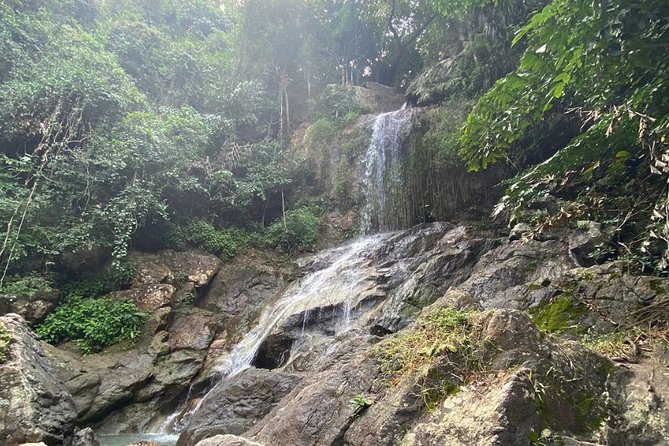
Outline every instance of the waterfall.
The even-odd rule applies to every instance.
[[[374,121],[372,138],[364,160],[364,175],[363,182],[365,202],[360,215],[360,229],[363,234],[367,234],[396,228],[389,222],[388,213],[392,211],[387,192],[388,186],[401,187],[402,181],[401,170],[401,150],[404,142],[411,130],[413,111],[405,105],[399,110],[378,115]]]
[[[310,311],[317,308],[341,306],[344,310],[339,331],[344,331],[351,325],[350,312],[355,303],[356,290],[362,286],[367,279],[369,258],[365,255],[370,252],[371,248],[387,238],[389,234],[379,235],[363,238],[343,246],[317,254],[312,260],[328,265],[323,268],[307,275],[293,283],[276,303],[264,311],[258,321],[258,325],[242,338],[235,346],[228,357],[216,368],[219,376],[232,377],[250,366],[260,346],[272,331],[291,315],[302,314],[303,320],[306,320]]]
[[[168,422],[167,430],[179,431],[186,427],[192,415],[197,411],[216,385],[252,366],[254,360],[264,341],[291,316],[300,315],[299,336],[304,337],[308,324],[318,323],[318,310],[325,308],[339,308],[336,333],[345,332],[354,325],[353,313],[363,295],[363,291],[370,287],[369,279],[373,274],[370,257],[376,247],[393,234],[386,233],[372,235],[342,246],[315,254],[307,259],[311,265],[324,265],[295,281],[284,291],[278,301],[268,306],[262,313],[255,327],[238,341],[228,355],[222,358],[214,369],[215,383],[198,403],[185,413],[172,416]]]

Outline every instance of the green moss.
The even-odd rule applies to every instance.
[[[545,288],[544,286],[538,283],[531,283],[527,285],[528,290],[531,291],[536,291]]]
[[[11,339],[11,335],[3,325],[0,325],[0,363],[6,362],[7,358],[8,352]]]
[[[612,375],[618,373],[617,367],[611,362],[591,353],[586,352],[574,344],[567,344],[553,351],[551,363],[540,367],[529,377],[535,391],[534,396],[537,410],[541,418],[541,429],[547,428],[555,432],[566,430],[583,435],[590,436],[600,430],[610,414],[609,396],[606,391]]]
[[[575,414],[577,420],[582,420],[587,431],[592,431],[598,428],[603,420],[604,416],[598,409],[597,404],[597,398],[592,394],[588,392],[576,392],[568,395],[568,401]]]
[[[538,309],[531,312],[534,321],[540,329],[549,332],[561,332],[575,327],[575,322],[587,312],[587,308],[582,302],[574,301],[569,293],[563,293],[549,302],[541,305]]]

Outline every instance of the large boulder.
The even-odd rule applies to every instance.
[[[152,312],[171,304],[176,288],[170,284],[154,283],[155,284],[139,285],[128,290],[119,291],[112,294],[116,299],[128,300],[134,302],[139,309],[143,311]]]
[[[148,286],[159,284],[169,284],[178,289],[186,288],[190,292],[195,289],[208,285],[221,267],[222,261],[218,258],[210,254],[192,251],[177,252],[172,250],[164,250],[157,253],[151,253],[133,252],[128,255],[128,262],[133,266],[135,273],[132,283],[132,288],[143,289]]]
[[[10,339],[6,362],[0,366],[0,438],[0,445],[13,446],[28,442],[43,442],[50,446],[61,445],[67,442],[73,433],[76,414],[74,402],[71,395],[58,379],[56,370],[52,359],[44,349],[41,343],[28,328],[25,322],[19,315],[11,314],[0,318],[0,328],[9,333]]]
[[[470,294],[486,308],[522,308],[522,303],[517,300],[523,286],[528,283],[548,283],[570,270],[575,266],[569,254],[569,245],[561,240],[549,240],[541,241],[532,239],[511,241],[489,251],[484,254],[473,269],[468,279],[457,287]]]
[[[230,434],[239,435],[250,429],[257,422],[261,419],[287,395],[299,381],[300,377],[289,374],[259,369],[248,369],[230,379],[219,383],[205,396],[198,409],[193,415],[188,425],[179,437],[178,446],[190,446],[205,438],[218,434]]]

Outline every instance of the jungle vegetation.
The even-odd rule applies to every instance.
[[[102,250],[118,269],[130,248],[148,249],[198,247],[228,258],[247,245],[296,251],[313,247],[324,202],[316,193],[304,193],[304,171],[285,151],[293,131],[303,122],[338,118],[340,110],[351,111],[346,97],[324,106],[321,94],[327,84],[360,84],[373,80],[403,90],[425,68],[451,57],[463,64],[454,87],[441,98],[442,108],[452,103],[474,104],[463,126],[449,125],[448,135],[437,135],[474,171],[502,161],[516,173],[498,210],[512,221],[529,221],[540,231],[563,220],[598,219],[614,234],[614,244],[601,247],[601,260],[627,255],[643,270],[663,274],[669,261],[668,176],[669,4],[660,0],[426,0],[192,0],[29,0],[0,1],[0,287],[32,272],[49,275],[61,271],[63,254],[85,250]],[[551,211],[536,206],[547,198],[561,200]]]

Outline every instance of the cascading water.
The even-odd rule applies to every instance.
[[[215,369],[216,383],[194,407],[185,413],[170,418],[168,430],[179,431],[186,427],[191,417],[200,407],[216,386],[225,379],[229,379],[252,365],[260,347],[272,332],[290,317],[296,315],[301,315],[301,336],[304,336],[307,323],[313,324],[318,322],[318,309],[327,308],[339,308],[337,333],[344,332],[352,326],[351,314],[362,295],[362,291],[369,288],[368,278],[372,275],[369,256],[382,241],[388,238],[391,234],[376,234],[355,241],[346,245],[321,252],[308,259],[312,264],[325,266],[297,280],[285,291],[277,302],[265,309],[258,320],[257,325],[238,342],[227,356],[223,357]]]
[[[291,315],[301,314],[305,324],[312,309],[327,307],[338,307],[342,308],[340,331],[347,330],[351,321],[350,314],[355,298],[355,292],[367,279],[367,265],[370,261],[365,254],[369,253],[372,247],[388,237],[388,234],[377,234],[331,250],[326,251],[317,255],[319,263],[325,263],[329,265],[309,274],[295,282],[283,295],[279,301],[265,311],[259,319],[258,325],[238,342],[229,355],[217,368],[217,374],[223,377],[232,377],[250,366],[259,348],[271,332]]]
[[[373,128],[373,132],[369,147],[366,154],[364,164],[365,172],[363,182],[365,197],[365,203],[360,215],[360,231],[365,234],[392,229],[387,222],[388,201],[387,190],[387,184],[397,185],[401,183],[400,160],[402,146],[411,129],[413,111],[405,104],[401,109],[393,112],[381,114],[376,117]]]

